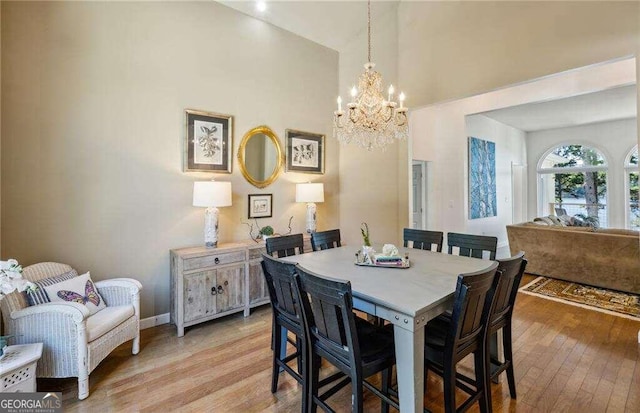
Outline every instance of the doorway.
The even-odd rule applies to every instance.
[[[426,229],[426,196],[427,192],[426,187],[426,161],[413,161],[412,168],[412,214],[411,227],[414,229]]]

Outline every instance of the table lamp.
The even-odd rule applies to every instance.
[[[296,185],[296,202],[307,202],[306,227],[306,232],[311,233],[316,232],[316,202],[324,202],[324,189],[322,183],[300,183]]]
[[[232,195],[231,182],[218,182],[213,180],[211,181],[200,181],[194,182],[193,199],[193,206],[200,207],[206,207],[205,218],[205,223],[204,234],[206,247],[211,248],[216,248],[218,240],[218,223],[219,211],[217,207],[224,207],[232,205]]]

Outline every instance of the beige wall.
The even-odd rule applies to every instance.
[[[211,173],[182,173],[184,109],[191,108],[234,115],[233,175],[215,174],[217,180],[230,180],[233,185],[233,207],[221,209],[221,241],[245,239],[248,231],[239,221],[246,220],[248,193],[273,193],[275,218],[260,220],[261,225],[273,225],[277,232],[286,232],[288,217],[294,215],[293,231],[304,231],[305,205],[295,203],[295,182],[310,180],[325,182],[326,202],[318,205],[320,228],[338,227],[338,147],[329,136],[331,125],[327,114],[332,112],[338,81],[338,53],[213,2],[83,2],[2,2],[2,257],[16,257],[23,265],[45,260],[65,261],[81,271],[91,270],[96,280],[116,276],[133,276],[143,283],[142,317],[165,313],[169,310],[169,249],[203,243],[204,210],[191,206],[193,181],[211,179]],[[235,154],[245,131],[262,124],[270,125],[284,145],[284,130],[289,128],[327,134],[326,175],[284,173],[275,184],[260,191],[241,177]]]

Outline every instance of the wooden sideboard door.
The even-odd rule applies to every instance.
[[[245,264],[242,264],[217,270],[216,283],[217,294],[215,307],[217,314],[238,308],[245,308]]]
[[[184,276],[184,321],[189,322],[213,314],[216,308],[216,294],[213,295],[212,288],[215,288],[216,276],[216,270],[206,271],[188,274]]]

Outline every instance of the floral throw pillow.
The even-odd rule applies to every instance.
[[[34,282],[36,288],[32,290],[28,290],[24,292],[29,306],[37,305],[47,303],[51,301],[44,288],[72,278],[78,276],[77,271],[73,270],[66,273],[60,275],[39,280]]]
[[[85,305],[92,315],[105,308],[106,306],[103,299],[98,292],[96,287],[90,277],[90,272],[53,285],[44,287],[51,302],[74,302]]]

